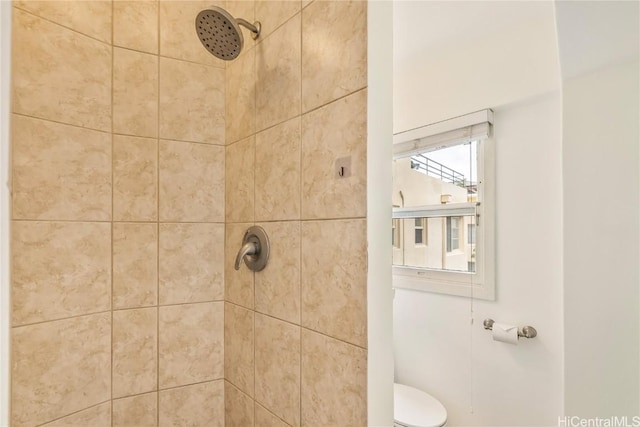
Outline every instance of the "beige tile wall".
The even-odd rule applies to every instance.
[[[225,64],[213,58],[200,46],[192,27],[197,12],[212,1],[44,1],[14,0],[13,28],[12,167],[13,213],[12,238],[12,426],[223,426],[225,421],[224,383],[225,127]]]
[[[354,1],[112,1],[14,1],[12,132],[13,165],[12,294],[12,425],[101,425],[296,426],[366,425],[366,2]],[[245,31],[245,49],[236,61],[224,64],[201,48],[192,30],[196,13],[211,3],[224,5],[236,16],[263,21],[263,34],[255,42]],[[271,236],[272,258],[268,267],[258,274],[232,268],[245,228],[257,222]],[[351,155],[351,177],[335,179],[334,159]]]
[[[254,44],[245,31],[246,48],[237,60],[226,65],[226,152],[225,375],[226,425],[242,427],[259,426],[366,426],[366,99],[366,1],[228,1],[228,8],[246,19],[262,21],[263,32]],[[271,254],[268,266],[262,272],[235,271],[231,265],[247,226],[260,224],[270,236]],[[351,156],[351,177],[337,179],[333,170],[336,158]]]

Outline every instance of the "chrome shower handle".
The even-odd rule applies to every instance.
[[[243,245],[237,255],[234,266],[235,270],[240,270],[241,263],[245,256],[250,255],[255,255],[260,252],[259,243],[250,241]]]
[[[269,244],[269,240],[265,231],[261,226],[251,226],[245,233],[243,239],[241,248],[237,255],[234,266],[235,270],[239,270],[243,260],[248,268],[253,271],[260,271],[265,268],[269,257],[269,252],[270,248]]]

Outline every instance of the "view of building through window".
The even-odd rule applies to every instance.
[[[398,219],[394,219],[393,234],[393,265],[452,271],[475,272],[476,218],[475,214],[448,214],[447,209],[478,201],[477,164],[477,141],[435,150],[400,159],[394,160],[394,184],[393,203],[396,208],[411,208],[417,212],[415,217]]]

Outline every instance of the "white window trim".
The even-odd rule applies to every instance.
[[[476,273],[446,271],[434,269],[400,266],[393,265],[393,287],[398,288],[491,300],[495,300],[495,149],[491,131],[493,112],[488,109],[394,135],[394,160],[417,154],[477,140],[482,141],[478,146],[478,199],[480,203],[460,203],[437,206],[428,206],[393,209],[393,218],[404,218],[476,215]]]

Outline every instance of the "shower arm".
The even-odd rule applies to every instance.
[[[241,25],[248,29],[252,32],[252,37],[254,40],[259,36],[261,28],[261,25],[259,21],[255,22],[255,25],[250,23],[247,21],[241,18],[236,18],[236,22],[240,25]]]

